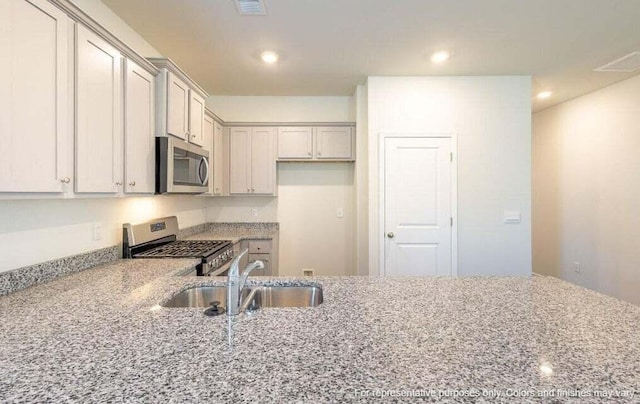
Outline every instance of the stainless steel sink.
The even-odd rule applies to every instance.
[[[315,307],[320,305],[323,301],[323,297],[322,288],[315,286],[258,286],[247,288],[243,291],[242,300],[246,304],[242,307],[252,309],[272,307]],[[174,296],[166,302],[161,305],[165,307],[209,307],[210,303],[217,300],[222,306],[226,305],[226,286],[197,286],[183,291]]]
[[[226,294],[226,287],[222,286],[198,286],[182,291],[163,304],[164,307],[209,307],[211,302],[216,301],[220,302],[221,306],[225,304]]]
[[[247,299],[243,299],[245,302],[243,306],[245,308],[253,309],[271,307],[315,307],[320,305],[323,301],[323,295],[321,287],[311,286],[262,286],[264,287],[253,288]]]

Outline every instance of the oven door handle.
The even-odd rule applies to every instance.
[[[211,271],[206,274],[206,276],[219,276],[225,272],[228,271],[231,265],[232,260],[229,260],[229,261],[220,267]]]

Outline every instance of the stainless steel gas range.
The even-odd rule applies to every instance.
[[[136,224],[123,224],[123,258],[194,258],[201,259],[201,263],[196,266],[196,276],[212,276],[225,275],[234,256],[233,243],[228,240],[177,240],[178,226],[177,217],[173,216]]]

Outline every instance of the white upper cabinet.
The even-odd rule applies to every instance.
[[[155,94],[155,84],[153,75],[130,60],[126,60],[125,79],[125,168],[124,192],[129,193],[154,193],[155,189],[155,135],[154,130],[155,108],[154,102]]]
[[[0,8],[0,192],[35,192],[58,193],[70,191],[72,187],[73,127],[72,119],[73,85],[71,74],[72,36],[73,23],[65,14],[45,0],[1,0]]]
[[[316,141],[316,159],[339,160],[353,160],[354,156],[354,136],[352,127],[315,127]]]
[[[204,143],[203,148],[208,151],[210,156],[209,161],[209,182],[208,180],[209,188],[207,194],[213,194],[213,182],[212,175],[214,167],[212,163],[214,158],[213,152],[214,124],[214,118],[205,113],[204,120],[203,133]]]
[[[189,88],[187,84],[171,72],[167,72],[167,78],[166,91],[167,95],[166,132],[170,134],[186,141],[189,140]]]
[[[208,95],[200,86],[192,80],[176,65],[170,59],[160,58],[149,58],[148,60],[161,70],[156,79],[156,136],[164,136],[171,135],[199,146],[205,146],[204,136],[205,100]]]
[[[313,158],[313,127],[280,127],[278,130],[278,158],[282,160],[291,159],[297,160]]]
[[[291,160],[296,161],[308,160],[317,161],[327,160],[328,161],[353,161],[355,158],[355,137],[353,131],[353,127],[341,126],[332,126],[330,127],[282,127],[278,128],[278,160],[283,161]]]
[[[76,62],[76,87],[77,91],[76,102],[76,176],[75,191],[81,193],[116,193],[122,191],[123,179],[123,135],[122,114],[123,110],[122,83],[122,58],[120,52],[96,34],[78,23],[76,27]]]
[[[189,142],[201,146],[205,145],[204,140],[205,108],[205,100],[197,92],[190,90],[189,109]]]
[[[276,138],[276,128],[268,128],[253,128],[251,139],[250,161],[251,165],[251,194],[274,195],[276,188],[276,172],[274,142]]]
[[[228,154],[225,149],[225,133],[223,127],[219,123],[214,121],[213,148],[213,170],[212,193],[214,195],[224,195],[228,193],[224,181],[225,175],[224,171],[228,161]]]
[[[244,127],[234,127],[229,130],[229,182],[230,194],[257,195],[276,195],[276,175],[275,154],[276,128]]]

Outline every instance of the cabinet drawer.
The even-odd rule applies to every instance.
[[[271,276],[271,265],[270,254],[249,254],[248,261],[251,262],[258,260],[262,260],[265,266],[264,269],[257,269],[252,271],[250,275],[257,276]]]
[[[253,241],[249,241],[249,253],[252,254],[269,254],[271,251],[271,241],[269,240],[251,240]]]

